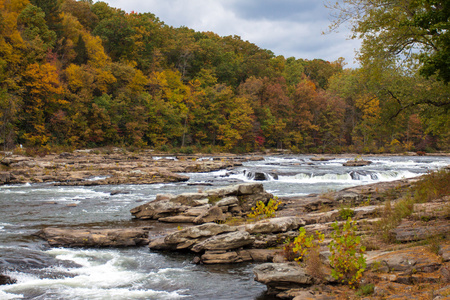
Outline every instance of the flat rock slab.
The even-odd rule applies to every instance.
[[[199,243],[192,247],[192,251],[197,252],[204,250],[226,250],[237,249],[246,246],[250,245],[254,242],[255,238],[251,236],[248,232],[242,231],[234,231],[236,232],[231,232],[214,236],[207,239]]]
[[[397,241],[404,242],[417,241],[426,239],[431,236],[440,235],[444,236],[450,233],[450,223],[446,220],[432,220],[428,222],[424,222],[419,220],[403,220],[401,224],[391,232],[394,234]]]
[[[375,255],[367,255],[367,263],[368,269],[376,266],[377,269],[382,272],[404,272],[408,273],[429,272],[427,273],[433,272],[440,268],[442,264],[442,260],[437,254],[431,253],[427,247],[422,246],[401,250],[381,253],[377,252]]]
[[[248,224],[239,226],[239,230],[246,231],[252,234],[265,233],[274,233],[285,232],[295,230],[306,224],[305,223],[302,218],[298,217],[282,217],[278,218],[274,218],[263,220],[257,222],[252,224]]]
[[[112,229],[70,229],[50,228],[46,228],[36,233],[36,235],[46,240],[50,246],[59,247],[127,247],[147,245],[149,243],[148,234],[149,228]]]
[[[253,270],[255,276],[255,280],[264,284],[268,286],[270,292],[277,292],[285,290],[292,288],[296,288],[313,285],[314,281],[313,278],[307,273],[305,269],[300,267],[297,263],[265,263],[255,267]]]

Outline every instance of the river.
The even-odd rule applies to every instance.
[[[264,173],[267,178],[262,182],[267,191],[281,197],[321,193],[353,186],[413,177],[450,165],[450,157],[438,156],[403,156],[371,157],[372,164],[364,167],[342,167],[343,159],[333,159],[329,161],[313,161],[309,155],[287,155],[283,156],[268,156],[262,161],[247,162],[242,166],[230,171],[225,170],[208,173],[189,173],[190,181],[181,183],[141,185],[93,186],[85,187],[55,186],[51,184],[0,185],[0,272],[17,280],[16,284],[0,286],[0,299],[261,299],[273,299],[264,294],[267,287],[253,280],[253,264],[227,265],[196,265],[191,263],[193,256],[183,253],[167,253],[150,251],[147,247],[120,249],[84,249],[52,248],[32,234],[45,227],[110,228],[156,225],[150,221],[133,220],[128,210],[145,202],[153,200],[157,194],[191,192],[243,182],[253,182],[255,172]]]

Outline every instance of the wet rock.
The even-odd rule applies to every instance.
[[[343,166],[353,166],[351,167],[358,166],[366,166],[371,164],[372,163],[371,161],[361,160],[350,160],[344,163],[343,162]]]
[[[149,243],[148,232],[149,228],[112,229],[70,229],[50,228],[46,228],[36,233],[36,235],[46,240],[50,246],[57,247],[125,247],[146,245]]]
[[[238,231],[234,231],[236,232],[231,232],[214,236],[207,239],[193,246],[191,250],[195,252],[199,252],[205,250],[226,250],[237,249],[242,247],[251,245],[254,241],[254,237],[250,236],[249,232]]]
[[[6,275],[0,274],[0,285],[7,285],[16,283],[17,281],[16,279],[12,278],[11,277]]]

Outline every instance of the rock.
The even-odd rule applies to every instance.
[[[193,207],[194,208],[190,208],[183,213],[183,214],[188,216],[192,216],[196,217],[206,213],[211,206],[210,204],[205,204],[205,205]]]
[[[172,223],[192,223],[196,217],[192,216],[176,215],[178,216],[172,216],[160,218],[157,220],[161,222]]]
[[[282,291],[294,288],[305,287],[312,285],[314,281],[313,277],[307,274],[306,270],[295,263],[265,263],[255,267],[253,270],[255,276],[255,280],[264,284],[268,287],[268,293],[272,294],[276,294]]]
[[[169,200],[172,202],[179,203],[185,206],[196,206],[208,203],[208,195],[205,193],[183,193]],[[201,202],[195,201],[198,200],[203,200],[201,199],[206,200],[206,203]]]
[[[225,221],[226,220],[226,216],[223,212],[221,208],[216,206],[213,206],[203,213],[194,219],[193,222],[195,224],[201,224],[205,223],[221,221]]]
[[[190,208],[179,203],[168,200],[162,200],[160,201],[155,201],[144,204],[130,210],[131,214],[136,218],[141,219],[157,219],[165,217],[170,216],[176,215],[185,211]]]
[[[378,269],[383,272],[404,272],[408,273],[427,272],[433,272],[440,268],[442,264],[441,259],[435,254],[430,252],[427,247],[420,246],[407,249],[389,252],[385,252],[377,255],[372,255],[368,256],[367,261],[368,270],[375,264],[379,265]]]
[[[46,240],[50,246],[57,247],[125,247],[146,245],[149,243],[148,232],[149,228],[110,229],[70,229],[50,228],[46,228],[36,233],[36,235]]]
[[[254,237],[250,236],[248,232],[239,231],[231,232],[214,236],[207,239],[193,246],[191,250],[195,252],[199,252],[205,250],[226,250],[237,249],[246,246],[251,245],[254,241]]]
[[[205,264],[221,264],[236,263],[240,263],[246,261],[235,251],[228,251],[230,252],[222,251],[209,251],[205,252],[201,257],[201,261]]]
[[[372,163],[371,161],[359,160],[350,160],[348,161],[344,163],[343,162],[343,166],[366,166],[371,164]]]
[[[450,231],[450,223],[446,220],[432,220],[428,222],[415,221],[407,220],[403,220],[399,226],[392,231],[397,241],[404,242],[423,240],[429,237],[437,235],[447,235]]]
[[[247,195],[264,193],[264,189],[262,184],[258,183],[248,183],[246,184],[240,184],[238,187],[238,195]]]
[[[239,202],[238,198],[234,196],[229,196],[231,197],[226,197],[222,199],[216,203],[216,206],[222,207],[223,206],[236,206],[240,203]]]
[[[279,218],[273,218],[259,221],[253,224],[247,224],[239,226],[239,230],[244,230],[252,234],[265,233],[276,233],[289,231],[296,230],[302,226],[306,223],[299,217],[281,217]]]
[[[6,275],[0,274],[0,285],[6,285],[13,284],[17,282],[17,280],[12,278],[11,277]]]
[[[237,228],[233,226],[217,224],[215,223],[207,223],[197,226],[190,227],[167,235],[164,239],[165,244],[174,245],[184,243],[189,240],[196,240],[196,239],[214,236],[223,233],[232,232],[237,230]]]
[[[7,184],[11,182],[11,174],[8,172],[0,172],[0,184]]]
[[[450,244],[444,244],[440,246],[439,252],[438,252],[440,256],[441,256],[445,263],[450,261]]]

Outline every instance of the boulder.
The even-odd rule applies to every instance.
[[[287,217],[273,218],[259,221],[253,224],[247,224],[239,226],[239,230],[243,230],[252,234],[265,233],[274,233],[285,232],[295,230],[306,224],[300,217],[292,217]]]
[[[219,264],[240,263],[245,261],[249,261],[252,259],[248,256],[245,260],[238,252],[234,251],[206,251],[201,257],[201,262],[205,264]]]
[[[265,263],[255,267],[253,270],[255,276],[255,280],[264,284],[268,287],[268,294],[276,294],[282,291],[288,290],[293,288],[297,288],[311,286],[314,282],[313,277],[307,274],[306,270],[295,263]]]
[[[193,246],[191,250],[195,252],[199,252],[205,250],[226,250],[237,249],[242,247],[251,245],[254,241],[254,237],[251,236],[248,232],[240,231],[231,232],[222,234],[211,237]]]
[[[46,240],[50,246],[57,247],[125,247],[146,245],[149,243],[148,234],[149,228],[110,229],[70,229],[50,228],[46,228],[36,233],[36,235]]]
[[[179,214],[187,210],[189,207],[177,202],[173,202],[169,200],[162,200],[160,201],[155,201],[144,204],[130,210],[131,214],[136,218],[141,219],[157,219],[165,217]]]
[[[173,202],[179,203],[185,206],[197,206],[208,203],[208,195],[205,193],[183,193],[169,200]],[[197,201],[199,200],[204,200],[202,201]],[[205,201],[206,199],[206,203],[204,203]]]
[[[194,219],[193,222],[195,224],[201,224],[205,223],[221,221],[225,221],[227,216],[224,214],[221,208],[217,206],[213,206],[203,213]]]
[[[205,205],[193,207],[194,208],[190,208],[183,213],[184,215],[188,216],[192,216],[196,217],[206,213],[211,206],[210,204],[205,204]]]
[[[239,201],[237,197],[235,196],[229,196],[231,197],[226,197],[222,199],[216,203],[216,206],[222,207],[223,206],[237,206],[239,203]]]
[[[17,280],[12,278],[11,277],[6,275],[0,274],[0,285],[4,285],[13,284],[17,282]]]
[[[11,182],[11,174],[8,172],[0,172],[0,184],[7,184]]]
[[[222,224],[210,223],[207,223],[197,226],[190,227],[167,235],[164,239],[165,244],[174,245],[184,243],[189,240],[196,240],[202,238],[214,236],[223,233],[232,232],[237,230],[237,227]]]

